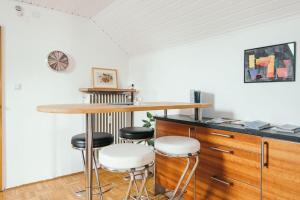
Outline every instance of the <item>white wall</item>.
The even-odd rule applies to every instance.
[[[204,114],[211,117],[214,116],[232,117],[245,120],[253,120],[258,119],[276,123],[292,123],[300,125],[300,75],[299,62],[297,64],[297,69],[296,82],[245,84],[243,82],[243,54],[245,49],[288,42],[296,41],[299,49],[300,39],[300,18],[294,18],[270,23],[250,28],[246,30],[234,32],[194,43],[137,56],[131,58],[129,63],[130,69],[131,80],[135,83],[137,88],[141,91],[140,96],[146,101],[162,100],[183,101],[189,101],[189,89],[199,89],[206,93],[206,100],[210,101],[214,104],[213,108],[205,111]],[[140,123],[140,119],[144,114],[137,115],[136,123]],[[298,62],[300,57],[297,55]]]
[[[125,87],[128,74],[128,57],[105,35],[93,24],[89,20],[41,8],[24,5],[24,17],[17,17],[14,8],[16,2],[5,0],[0,0],[0,24],[4,30],[4,57],[5,127],[6,187],[10,187],[63,175],[82,170],[79,152],[71,148],[70,142],[71,136],[83,131],[83,117],[79,115],[73,116],[69,115],[37,113],[36,106],[42,104],[82,102],[82,96],[77,88],[90,86],[91,66],[119,68],[121,86]],[[71,69],[64,73],[56,73],[47,66],[45,60],[48,53],[53,50],[61,50],[67,53],[71,59]],[[14,88],[19,84],[23,87],[20,91]]]

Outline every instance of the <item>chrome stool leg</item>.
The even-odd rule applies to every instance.
[[[167,192],[168,193],[166,194],[171,193],[169,199],[170,200],[181,200],[183,199],[183,195],[185,194],[187,187],[190,182],[192,178],[195,174],[195,172],[199,162],[199,158],[198,156],[194,156],[192,157],[188,157],[187,159],[187,163],[185,168],[183,172],[175,189],[175,190]],[[192,169],[183,186],[181,190],[180,191],[179,195],[176,195],[179,191],[180,186],[183,182],[184,178],[187,174],[188,170],[190,166],[190,159],[192,158],[195,157],[195,164],[194,164]],[[195,189],[194,191],[194,197],[195,195]]]
[[[184,156],[187,160],[187,162],[184,170],[174,190],[170,190],[165,193],[165,194],[168,198],[168,200],[182,200],[185,193],[187,189],[187,187],[190,182],[192,178],[195,174],[195,172],[199,163],[199,152],[198,152],[194,154],[189,154],[185,156],[184,155],[180,156],[174,156],[169,154],[165,154],[156,150],[156,154],[157,153],[164,156],[171,157],[179,157],[184,158]],[[190,173],[185,181],[186,182],[183,181],[187,174],[190,166],[190,160],[193,158],[195,158],[195,163],[192,168],[190,172]],[[182,189],[180,191],[180,186],[181,186],[183,182],[184,182]],[[195,189],[194,192],[194,198],[196,194],[196,193]],[[178,195],[176,194],[179,193]]]
[[[93,195],[99,195],[100,200],[103,200],[103,194],[111,190],[112,188],[112,184],[107,184],[102,186],[100,181],[99,174],[97,166],[97,163],[94,151],[92,156],[93,158],[94,172],[95,170],[96,182],[97,186],[95,187],[98,189],[98,193],[94,193]],[[82,190],[75,192],[77,197],[82,197],[82,193],[86,192],[85,188],[84,190],[83,188]],[[84,152],[85,151],[81,150],[82,154],[82,159],[84,167],[85,167],[85,157]],[[102,189],[106,187],[108,187],[107,189],[105,190]],[[109,187],[107,186],[111,186]]]
[[[199,162],[199,158],[200,157],[196,156],[196,161],[189,175],[183,188],[182,189],[180,194],[179,195],[179,199],[182,198],[184,194],[191,179],[195,174],[195,172]]]
[[[82,159],[84,167],[85,169],[85,162],[84,151],[80,151],[82,152]],[[84,171],[85,173],[85,170]]]
[[[140,187],[138,187],[136,180],[135,171],[136,173],[135,169],[132,169],[129,174],[130,178],[130,180],[127,192],[125,198],[125,200],[133,199],[136,200],[144,200],[142,199],[150,200],[150,199],[146,186],[148,178],[149,170],[147,166],[145,169],[141,174],[143,174],[142,182]],[[133,185],[135,185],[136,193],[135,195],[131,196],[131,192]],[[145,196],[143,194],[144,192]]]
[[[98,187],[100,200],[103,200],[103,195],[101,186],[98,172],[97,164],[95,156],[95,154],[93,151],[93,156],[94,164],[95,172],[97,187]]]
[[[179,158],[186,158],[186,165],[182,173],[174,190],[170,190],[165,193],[169,200],[182,200],[184,197],[185,192],[186,194],[187,187],[195,173],[197,167],[199,163],[200,147],[200,142],[196,139],[190,137],[180,136],[163,136],[156,139],[155,144],[155,152],[160,155],[168,157]],[[191,159],[195,159],[195,163],[193,165],[191,170],[189,170],[191,163]],[[195,186],[194,188],[194,199],[196,193]],[[190,171],[189,173],[188,175],[188,171]]]
[[[174,191],[173,192],[172,197],[171,195],[170,200],[173,200],[175,197],[184,178],[186,175],[190,165],[190,160],[191,159],[187,158],[187,163],[185,168],[180,178]]]
[[[148,168],[146,168],[144,172],[142,184],[140,188],[140,190],[137,198],[140,199],[142,199],[143,196],[142,195],[144,191],[148,200],[150,199],[148,195],[148,193],[146,187],[147,180],[148,176]]]
[[[130,173],[130,180],[127,192],[125,198],[125,200],[129,200],[132,187],[134,180],[134,175],[131,171]]]

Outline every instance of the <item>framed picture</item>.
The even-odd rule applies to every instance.
[[[92,68],[93,86],[95,88],[118,88],[117,75],[117,70],[115,69],[96,68]]]
[[[244,83],[270,82],[278,82],[295,81],[296,59],[296,42],[287,43],[269,46],[251,49],[245,50],[244,53]]]

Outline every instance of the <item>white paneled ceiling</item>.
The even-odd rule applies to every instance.
[[[70,14],[76,15],[89,18],[96,15],[98,13],[104,8],[110,4],[113,0],[14,0],[16,1],[34,5],[36,6],[48,8],[64,12]]]
[[[192,42],[228,32],[271,21],[300,14],[300,0],[17,0],[37,5],[44,6],[60,10],[69,13],[77,13],[82,16],[90,17],[109,37],[123,49],[132,55],[186,43]]]
[[[300,0],[129,0],[125,1],[115,1],[109,6],[104,9],[97,15],[93,18],[97,24],[103,28],[119,45],[132,55],[194,41],[199,40],[215,35],[244,28],[253,25],[298,14],[300,13]]]

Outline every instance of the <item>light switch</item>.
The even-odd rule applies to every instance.
[[[14,90],[22,90],[22,84],[20,83],[14,85]]]

